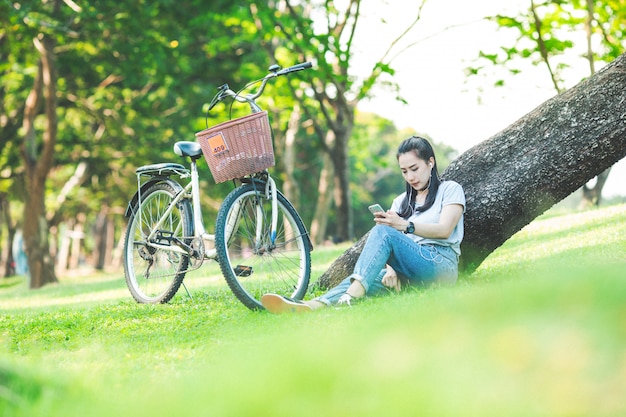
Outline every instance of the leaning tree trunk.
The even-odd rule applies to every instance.
[[[602,70],[573,88],[549,100],[506,129],[462,154],[450,165],[443,175],[445,179],[458,181],[465,189],[467,203],[465,218],[465,236],[462,246],[462,269],[470,273],[494,250],[527,224],[558,202],[580,188],[588,181],[616,163],[626,155],[626,53]],[[350,273],[363,245],[364,237],[332,264],[329,269],[320,279],[320,286],[326,287],[334,285]]]

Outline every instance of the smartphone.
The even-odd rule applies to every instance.
[[[378,204],[373,204],[368,207],[369,211],[373,214],[380,212],[384,212],[384,209]]]

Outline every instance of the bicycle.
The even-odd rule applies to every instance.
[[[312,243],[302,220],[293,206],[277,188],[267,169],[275,164],[267,113],[256,102],[271,79],[313,67],[307,62],[282,69],[274,64],[264,78],[249,83],[240,91],[259,83],[258,90],[244,96],[223,85],[210,103],[209,110],[226,98],[249,105],[252,114],[212,127],[196,134],[197,142],[183,141],[174,143],[174,153],[189,161],[189,169],[182,164],[167,162],[142,166],[137,169],[137,191],[129,203],[125,215],[129,218],[124,245],[124,262],[125,280],[133,298],[139,303],[168,303],[182,285],[191,295],[182,281],[187,272],[200,268],[205,260],[216,260],[227,283],[234,294],[246,307],[255,310],[263,308],[259,300],[263,294],[270,292],[301,300],[307,291],[310,277]],[[208,234],[203,223],[197,162],[204,154],[216,183],[232,179],[236,187],[224,199],[216,215],[215,234]],[[176,176],[189,182],[182,184],[176,180]],[[208,248],[207,243],[214,242],[214,248]]]

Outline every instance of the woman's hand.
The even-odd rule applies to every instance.
[[[374,219],[377,224],[389,226],[399,231],[404,232],[408,224],[407,220],[400,217],[395,211],[389,210],[385,212],[379,212],[375,214]]]
[[[382,283],[385,287],[395,289],[398,293],[401,289],[401,282],[398,278],[397,273],[389,266],[387,266],[385,275],[383,276]]]

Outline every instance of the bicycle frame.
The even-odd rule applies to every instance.
[[[154,242],[155,236],[162,225],[171,214],[174,207],[182,200],[191,196],[194,228],[194,238],[201,238],[207,241],[215,241],[215,235],[207,233],[202,218],[202,212],[199,191],[199,176],[196,161],[192,159],[191,164],[191,170],[179,171],[175,172],[183,179],[190,178],[189,182],[177,195],[163,214],[151,228],[150,234],[146,238],[147,244],[155,248],[171,251],[185,255],[189,255],[188,251],[181,247],[174,245],[163,245]],[[158,168],[151,170],[149,166],[145,166],[143,170],[137,172],[138,188],[138,205],[141,205],[141,177],[145,175],[151,176]],[[216,255],[215,249],[205,249],[204,258],[214,259]],[[139,220],[141,223],[141,209],[139,212]]]
[[[146,237],[146,241],[149,246],[163,250],[171,251],[185,255],[189,255],[188,251],[179,246],[173,245],[165,245],[154,242],[156,236],[160,228],[165,221],[171,214],[173,209],[181,200],[191,197],[194,229],[194,234],[192,237],[201,239],[212,242],[215,240],[215,235],[207,233],[204,224],[202,217],[202,209],[200,201],[199,186],[199,175],[196,160],[191,160],[191,171],[176,171],[180,178],[190,178],[190,180],[171,202],[169,206],[163,214],[151,228],[150,234]],[[278,218],[277,201],[277,188],[274,180],[268,173],[265,194],[267,196],[271,195],[272,207],[271,230],[271,239],[273,245],[275,243]],[[156,166],[153,170],[149,166],[145,166],[144,169],[137,173],[138,183],[138,204],[140,205],[142,200],[141,193],[141,177],[145,175],[150,175],[159,170]],[[259,244],[263,228],[263,218],[258,207],[255,241]],[[204,259],[215,259],[216,255],[216,249],[205,249],[204,254]],[[236,225],[237,217],[234,218],[235,223],[229,226],[232,231]],[[141,222],[141,211],[139,211],[139,221]],[[226,236],[231,236],[229,231]]]

